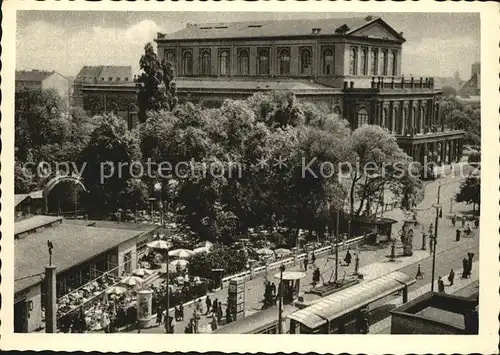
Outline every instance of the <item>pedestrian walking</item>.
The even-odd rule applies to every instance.
[[[433,223],[431,223],[429,227],[428,234],[431,235],[433,234],[434,228]]]
[[[453,215],[452,219],[451,220],[453,228],[454,226],[455,228],[456,222],[456,215]]]
[[[226,310],[226,324],[228,324],[232,322],[232,318],[230,309],[229,305],[227,305]]]
[[[434,238],[432,234],[429,234],[429,246],[430,254],[434,253],[433,252],[434,242]]]
[[[218,302],[219,302],[217,298],[216,298],[213,303],[212,308],[212,312],[214,317],[217,317],[217,312]]]
[[[212,331],[213,331],[217,330],[218,326],[218,323],[216,317],[213,317],[211,323],[211,327]]]
[[[480,218],[476,217],[474,219],[474,227],[477,229],[479,226],[479,219]]]
[[[157,308],[157,312],[156,323],[157,326],[162,324],[162,312],[163,310],[161,305],[160,304]]]
[[[461,234],[461,230],[457,228],[456,231],[456,240],[457,242],[460,241]]]
[[[304,270],[307,271],[308,269],[308,255],[306,254],[304,261]]]
[[[417,281],[419,279],[423,279],[423,274],[421,270],[421,265],[419,262],[417,269],[416,277]]]
[[[179,312],[180,320],[183,321],[184,319],[184,308],[182,302],[179,306]]]
[[[448,276],[448,280],[450,284],[450,286],[452,286],[454,282],[455,274],[454,270],[452,269],[451,269],[449,274]]]
[[[206,304],[206,314],[207,316],[210,312],[212,306],[212,302],[210,298],[211,297],[207,295],[205,302]]]
[[[348,249],[345,256],[344,261],[346,264],[346,266],[350,266],[352,260],[352,256],[349,249]]]
[[[463,279],[467,278],[468,268],[468,260],[467,258],[463,258],[462,263],[463,268],[462,273],[462,279]]]
[[[466,220],[464,215],[463,217],[462,215],[461,220],[462,227],[465,227]]]
[[[313,287],[314,287],[319,283],[320,279],[320,271],[318,266],[314,271],[313,274]]]
[[[276,287],[275,283],[272,283],[271,286],[272,296],[275,297],[276,297]]]
[[[198,313],[201,314],[203,313],[203,309],[201,299],[198,299],[195,306]]]
[[[217,307],[217,318],[219,325],[221,321],[223,316],[222,304],[220,301]]]
[[[312,264],[315,265],[316,259],[315,253],[313,251],[311,259],[312,260]]]
[[[441,277],[442,276],[439,276],[438,281],[438,291],[439,293],[443,293],[445,292],[444,283]]]
[[[474,253],[467,253],[468,259],[468,269],[467,278],[470,278],[472,270],[473,261]]]

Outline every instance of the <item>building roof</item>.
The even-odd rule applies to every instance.
[[[101,82],[109,82],[108,78],[112,77],[112,82],[116,82],[118,77],[122,83],[127,77],[127,81],[132,81],[132,66],[84,66],[80,71],[74,80],[89,82],[89,81],[94,82],[94,81]],[[100,79],[104,78],[104,80]]]
[[[35,215],[35,216],[25,219],[15,223],[15,231],[14,235],[16,236],[19,234],[27,232],[41,227],[46,226],[55,222],[62,220],[62,217],[54,216],[39,215]]]
[[[186,28],[172,33],[166,34],[159,33],[156,40],[181,40],[204,39],[243,38],[284,37],[334,35],[336,29],[344,25],[348,27],[346,34],[351,34],[355,31],[365,26],[378,21],[382,22],[394,35],[404,41],[401,35],[399,34],[382,20],[376,17],[368,17],[366,18],[322,19],[306,19],[263,21],[241,22],[214,23],[194,24],[188,24]],[[319,33],[313,33],[313,29],[320,29]]]
[[[158,229],[159,227],[158,225],[146,223],[116,222],[112,221],[92,220],[65,219],[62,224],[85,226],[91,226],[99,228],[107,228],[120,230],[122,229],[134,231],[139,231],[143,232],[152,231]]]
[[[16,206],[23,201],[28,197],[32,198],[33,199],[42,199],[43,197],[43,190],[35,190],[37,191],[33,191],[27,194],[15,194],[15,206]]]
[[[26,238],[15,241],[15,285],[15,293],[40,282],[41,278],[36,275],[44,272],[44,268],[48,262],[47,243],[48,239],[54,244],[52,262],[57,268],[58,273],[82,263],[131,239],[141,233],[136,231],[81,226],[62,224],[55,227],[45,229]]]
[[[39,70],[33,69],[35,70],[27,71],[23,70],[15,72],[15,81],[32,81],[41,82],[47,78],[57,72],[53,71],[45,71]]]
[[[288,90],[299,91],[304,90],[335,91],[335,88],[330,87],[312,81],[304,80],[256,80],[252,81],[240,80],[189,80],[179,79],[175,81],[177,89],[186,90],[197,90],[201,89],[212,90],[268,90]]]
[[[29,197],[29,194],[15,194],[15,207],[17,207],[17,205],[18,205],[28,197]]]

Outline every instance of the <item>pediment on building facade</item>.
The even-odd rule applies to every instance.
[[[353,30],[348,34],[351,36],[361,37],[365,37],[377,39],[383,39],[401,42],[405,42],[403,36],[382,20],[378,19],[359,28]]]

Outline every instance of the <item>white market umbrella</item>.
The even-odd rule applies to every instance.
[[[178,260],[171,261],[169,264],[169,266],[175,270],[176,270],[178,266],[182,269],[185,269],[186,267],[189,263],[187,260],[182,259],[178,259]]]
[[[284,248],[280,248],[273,251],[278,255],[282,255],[284,256],[291,255],[291,251],[288,249]]]
[[[176,250],[169,251],[168,255],[172,257],[185,258],[187,258],[194,255],[194,252],[190,250],[186,249],[174,249]]]
[[[262,255],[273,255],[274,253],[275,252],[268,248],[262,248],[257,250],[257,254]]]
[[[213,247],[213,243],[212,243],[209,241],[206,241],[199,243],[195,246],[198,248],[204,247],[209,248]]]
[[[210,248],[208,247],[197,247],[199,248],[196,248],[192,251],[196,254],[203,253],[208,253],[210,252]]]
[[[152,274],[152,271],[148,269],[142,268],[140,268],[133,271],[133,275],[142,277],[147,276]]]
[[[146,244],[147,246],[148,247],[154,249],[160,249],[167,250],[171,248],[172,247],[172,243],[169,242],[164,240],[156,240],[152,242]]]
[[[113,286],[105,291],[107,295],[108,294],[113,294],[118,295],[123,294],[127,292],[127,289],[121,286]]]
[[[143,282],[142,278],[141,278],[137,276],[128,276],[126,277],[120,281],[120,284],[123,284],[129,286],[134,286],[142,284]]]

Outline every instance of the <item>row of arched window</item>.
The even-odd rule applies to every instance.
[[[231,71],[231,58],[229,49],[223,49],[219,50],[217,58],[216,73],[213,72],[211,48],[200,49],[199,56],[199,75],[205,76],[216,75],[230,75]],[[256,60],[256,75],[271,75],[271,52],[270,48],[258,48]],[[305,47],[299,49],[299,74],[304,75],[313,75],[313,56],[311,47]],[[279,75],[291,75],[291,49],[287,47],[277,49],[277,70]],[[325,75],[331,75],[335,73],[335,56],[333,47],[327,47],[322,50],[321,55],[321,73]],[[236,58],[237,62],[236,69],[236,75],[250,75],[250,54],[249,49],[238,49]],[[182,54],[180,70],[182,74],[188,76],[194,74],[193,58],[193,54],[191,50],[185,50]],[[175,56],[173,50],[167,50],[165,53],[165,59],[175,64]]]
[[[388,129],[392,134],[405,135],[409,130],[408,124],[409,112],[407,107],[400,108],[396,106],[392,110],[392,115],[389,115],[389,108],[385,107],[382,112],[382,114],[378,123],[381,127]],[[425,133],[425,127],[430,127],[429,117],[427,117],[427,109],[421,105],[419,111],[416,107],[412,107],[413,121],[413,132],[416,134]],[[370,124],[369,114],[366,108],[362,107],[356,111],[356,127],[359,127],[365,124]]]
[[[350,53],[349,74],[352,75],[366,75],[397,76],[398,67],[397,60],[397,50],[382,50],[379,63],[379,49],[375,48],[370,50],[367,48],[361,48],[360,52],[358,47],[351,47]],[[357,61],[359,56],[359,62]]]

